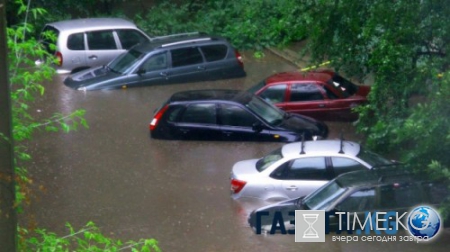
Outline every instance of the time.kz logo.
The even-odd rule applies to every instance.
[[[419,206],[414,208],[409,212],[397,212],[393,211],[385,212],[384,211],[359,213],[355,212],[326,212],[322,210],[295,210],[295,219],[288,221],[295,229],[286,230],[285,222],[280,211],[273,213],[273,219],[269,234],[275,234],[278,229],[283,234],[295,234],[295,242],[325,242],[325,234],[334,233],[339,236],[333,236],[331,241],[384,241],[414,241],[418,242],[425,241],[429,241],[436,237],[443,226],[441,218],[436,210],[429,206]],[[270,218],[269,212],[258,212],[256,215],[256,233],[261,235],[261,218],[266,217]],[[397,231],[402,230],[408,231],[410,235],[402,235]],[[294,216],[294,212],[289,212],[289,216]],[[345,231],[347,235],[342,234]]]
[[[441,227],[441,219],[439,215],[433,208],[426,206],[421,206],[413,209],[408,216],[407,221],[407,227],[410,234],[416,237],[425,238],[423,237],[428,237],[428,240],[434,238],[438,233]]]

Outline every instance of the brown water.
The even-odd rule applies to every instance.
[[[232,80],[149,87],[122,90],[82,92],[69,89],[62,84],[62,77],[58,76],[53,83],[47,83],[47,96],[38,101],[34,109],[38,117],[44,117],[55,112],[67,113],[76,109],[86,109],[86,117],[90,127],[69,134],[57,133],[39,133],[28,146],[33,158],[29,168],[34,180],[34,186],[44,188],[38,192],[22,222],[27,223],[33,214],[39,226],[62,235],[67,234],[64,224],[69,221],[76,229],[93,220],[107,235],[124,240],[144,238],[154,238],[158,240],[163,251],[370,251],[448,251],[450,233],[446,232],[436,243],[424,245],[404,242],[362,242],[352,243],[332,242],[329,235],[326,243],[295,243],[292,235],[255,235],[246,223],[247,213],[265,202],[235,202],[229,198],[229,175],[232,165],[239,160],[259,157],[279,146],[279,143],[266,143],[167,141],[149,139],[148,124],[154,111],[174,92],[189,89],[212,88],[232,88],[245,89],[274,72],[296,69],[291,65],[267,52],[267,57],[257,62],[247,55],[245,64],[248,77]],[[359,141],[352,125],[348,123],[330,123],[330,138],[337,138],[343,130],[346,139]]]

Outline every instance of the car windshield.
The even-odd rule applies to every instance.
[[[327,207],[334,202],[334,200],[340,196],[345,193],[346,189],[341,187],[335,180],[325,185],[306,197],[304,199],[301,203],[307,208],[305,209],[314,210],[326,210]]]
[[[378,166],[391,165],[393,162],[384,158],[381,156],[373,152],[367,150],[361,147],[360,151],[357,156],[359,158],[372,166]]]
[[[144,53],[132,49],[125,53],[124,53],[117,57],[112,61],[108,64],[108,67],[111,71],[122,74],[128,73],[136,63],[140,61],[145,55]]]
[[[251,87],[247,90],[249,92],[254,94],[255,93],[266,85],[266,83],[264,79],[263,81],[262,81]]]
[[[277,161],[283,158],[282,151],[281,153],[281,148],[278,148],[262,158],[257,161],[256,165],[256,169],[260,172],[264,171],[267,168],[272,164]]]
[[[358,86],[354,84],[350,81],[337,74],[335,74],[332,79],[328,81],[330,85],[338,89],[344,96],[346,98],[353,95],[357,92],[358,88]]]
[[[269,124],[273,126],[280,124],[283,120],[284,116],[286,113],[274,106],[255,96],[253,96],[245,106],[248,108],[260,117]]]

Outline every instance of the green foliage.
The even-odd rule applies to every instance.
[[[176,4],[169,1],[164,1],[136,17],[135,22],[151,36],[155,36],[185,32],[200,31],[223,36],[229,38],[235,47],[243,49],[254,49],[261,50],[270,46],[284,45],[293,40],[297,40],[303,38],[304,34],[303,26],[299,17],[301,14],[301,5],[293,1],[284,0],[280,1],[272,0],[251,0],[235,1],[215,0],[199,3],[186,3]]]
[[[370,103],[357,109],[361,116],[358,125],[359,130],[366,134],[368,147],[382,153],[394,153],[415,169],[433,173],[437,177],[450,179],[450,159],[448,155],[450,148],[450,108],[448,102],[450,91],[449,85],[450,47],[450,24],[447,19],[450,12],[450,7],[445,0],[425,0],[403,1],[380,0],[346,1],[307,0],[303,2],[308,10],[302,17],[308,28],[307,34],[309,39],[308,50],[312,56],[313,62],[320,62],[326,59],[332,61],[335,68],[353,77],[362,78],[372,74],[375,80],[369,98]],[[445,212],[450,213],[450,204]],[[418,99],[426,102],[417,104]]]
[[[53,55],[48,54],[44,47],[30,35],[34,33],[34,27],[27,21],[30,13],[35,19],[40,15],[46,14],[45,10],[41,8],[31,9],[20,0],[16,0],[19,14],[24,14],[25,23],[7,28],[7,43],[9,51],[8,59],[9,67],[9,81],[11,93],[12,113],[12,130],[15,146],[15,164],[16,198],[15,207],[19,213],[23,210],[22,205],[30,203],[31,185],[32,181],[28,176],[27,170],[22,165],[32,158],[26,151],[26,147],[21,143],[25,140],[31,140],[34,133],[39,130],[51,132],[58,131],[69,132],[77,129],[81,126],[87,128],[88,124],[84,118],[85,110],[78,110],[69,114],[54,113],[50,118],[39,120],[35,119],[30,111],[36,97],[44,95],[46,89],[41,83],[47,80],[51,80],[55,72],[51,65],[54,61]],[[68,223],[67,226],[70,231],[69,235],[62,237],[42,229],[30,231],[19,227],[19,251],[118,251],[126,249],[133,251],[160,251],[155,240],[151,239],[143,239],[136,242],[132,241],[124,243],[118,240],[105,237],[93,223],[89,222],[84,228],[76,232]],[[37,67],[34,61],[38,59],[45,59],[44,63]],[[51,40],[51,34],[47,34]],[[3,134],[0,137],[7,138]]]
[[[153,251],[160,252],[157,241],[153,239],[142,239],[138,241],[132,241],[124,242],[106,237],[102,234],[97,226],[93,223],[89,222],[81,229],[77,231],[69,224],[65,224],[69,230],[69,234],[65,236],[61,237],[53,233],[43,229],[39,229],[35,230],[35,234],[30,239],[19,241],[19,246],[18,251],[44,251],[62,252],[67,251],[90,252],[114,252],[123,250],[148,252]],[[26,229],[19,229],[19,231],[24,237],[30,235]]]

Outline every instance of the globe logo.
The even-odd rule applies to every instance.
[[[439,215],[433,208],[426,206],[420,206],[413,209],[408,216],[407,223],[408,229],[411,235],[422,238],[427,237],[429,240],[437,235],[440,229],[441,225],[441,220]]]

